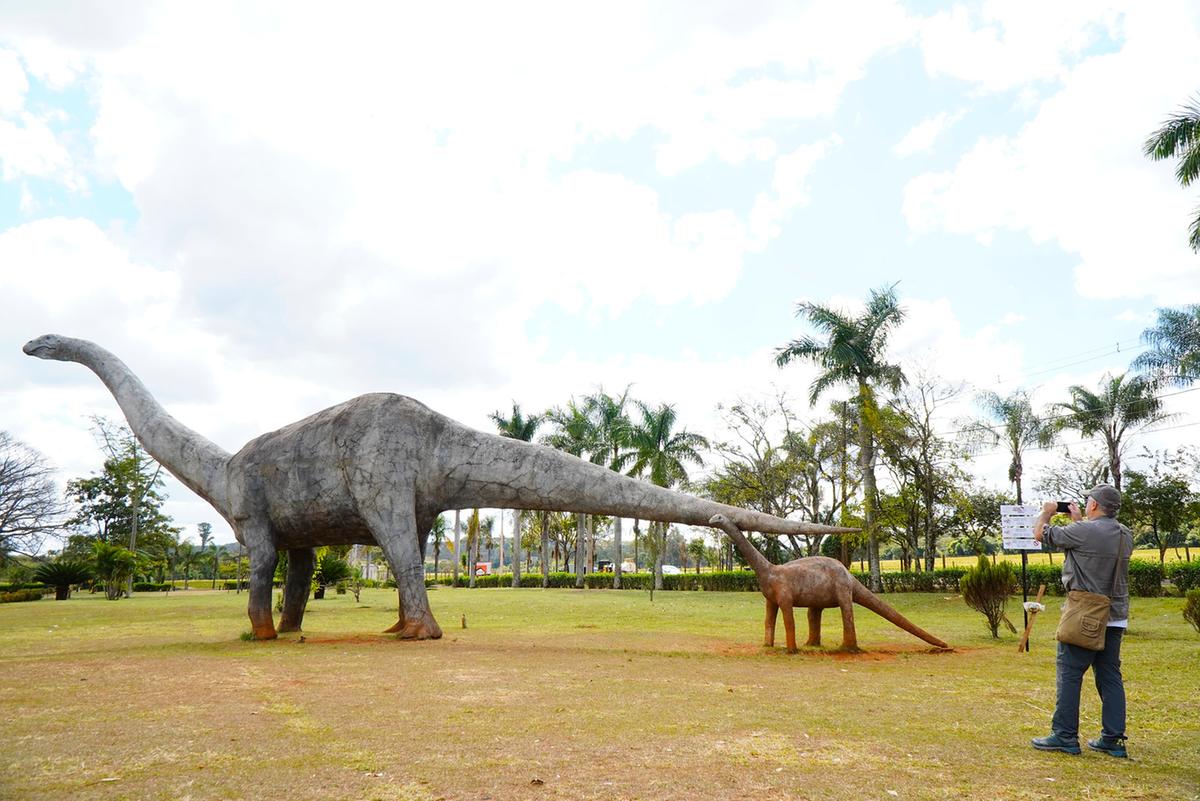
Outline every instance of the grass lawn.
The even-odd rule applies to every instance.
[[[1136,599],[1123,657],[1129,702],[1130,762],[1086,751],[1079,757],[1035,752],[1027,740],[1047,732],[1054,698],[1053,629],[1060,599],[1053,598],[1034,632],[1031,654],[1018,654],[1011,634],[997,644],[962,600],[936,595],[887,595],[908,617],[957,646],[955,653],[939,653],[863,609],[857,611],[861,656],[810,649],[796,656],[760,648],[762,599],[751,593],[657,593],[653,605],[644,592],[436,589],[429,594],[446,636],[438,642],[405,643],[376,633],[395,621],[396,597],[387,590],[364,590],[361,607],[348,595],[310,603],[303,644],[294,634],[266,644],[238,638],[248,628],[244,595],[195,590],[107,603],[98,596],[0,606],[0,799],[605,799],[1158,799],[1200,799],[1200,637],[1181,619],[1181,599]],[[1099,703],[1090,682],[1084,692],[1082,733],[1098,734]],[[826,612],[827,646],[840,640],[840,621]]]

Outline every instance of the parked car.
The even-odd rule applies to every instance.
[[[614,572],[613,562],[612,560],[597,560],[596,572]]]
[[[662,575],[678,575],[683,572],[678,566],[664,564],[662,567]]]

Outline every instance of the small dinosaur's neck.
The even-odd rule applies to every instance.
[[[749,540],[738,527],[728,520],[717,523],[718,527],[730,537],[738,551],[754,571],[760,581],[765,579],[773,565]]]

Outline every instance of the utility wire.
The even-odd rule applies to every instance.
[[[1196,426],[1200,426],[1200,422],[1193,422],[1173,426],[1158,428],[1146,428],[1138,433],[1153,433],[1164,432]],[[984,456],[1000,454],[1009,455],[1008,450],[1001,448],[972,454],[972,456]],[[1050,450],[1058,445],[1053,443],[1046,446],[1033,446],[1022,449],[1022,453],[1033,451],[1041,451]],[[1077,441],[1081,443],[1098,441],[1102,438],[1098,435],[1081,439]]]

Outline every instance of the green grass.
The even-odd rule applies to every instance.
[[[948,556],[945,560],[946,567],[970,567],[976,564],[978,556]],[[1159,562],[1159,552],[1155,549],[1135,549],[1130,558],[1148,561]],[[1047,552],[1029,552],[1028,557],[1028,564],[1051,564],[1051,555]],[[882,571],[901,571],[901,561],[897,559],[883,559],[880,563]],[[1185,552],[1181,547],[1177,558],[1173,549],[1168,549],[1165,555],[1165,562],[1184,561]],[[1019,551],[1000,554],[999,558],[1019,564],[1021,560]],[[1053,564],[1063,565],[1063,553],[1053,553]],[[935,561],[935,567],[939,568],[943,567],[943,559],[939,556]],[[857,570],[860,564],[856,561],[851,567]],[[1197,549],[1192,548],[1192,557],[1197,556]]]
[[[192,591],[107,602],[96,596],[0,606],[0,714],[5,722],[0,757],[0,799],[481,799],[695,799],[771,798],[854,799],[1200,799],[1200,721],[1194,682],[1200,673],[1200,638],[1180,617],[1181,599],[1136,599],[1123,657],[1129,701],[1130,762],[1088,753],[1076,758],[1032,751],[1028,738],[1046,733],[1054,699],[1053,629],[1059,598],[1036,625],[1030,654],[1016,654],[1014,636],[992,642],[981,618],[952,596],[888,595],[908,617],[957,646],[956,653],[939,654],[863,609],[857,616],[862,656],[809,649],[797,656],[760,648],[762,599],[753,593],[660,593],[585,591],[437,589],[429,594],[446,636],[437,642],[404,643],[377,633],[395,620],[395,594],[379,589],[310,603],[303,644],[294,634],[268,643],[246,641],[245,594]],[[1082,732],[1098,731],[1099,704],[1090,685],[1084,691]],[[826,612],[826,645],[841,639],[837,615]]]

